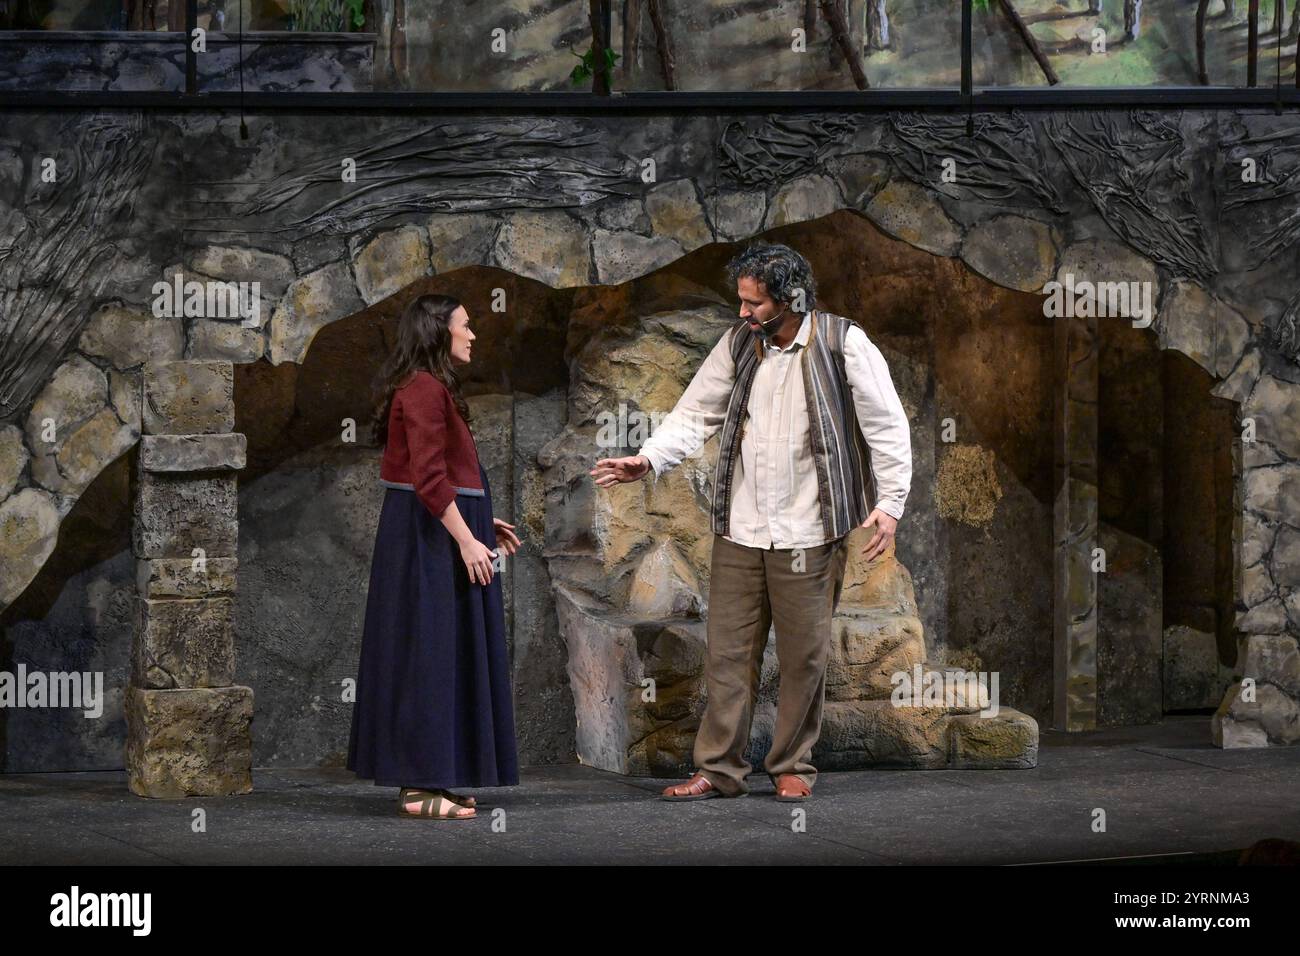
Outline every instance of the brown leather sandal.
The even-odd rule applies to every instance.
[[[728,796],[716,787],[700,772],[696,772],[685,784],[675,784],[665,788],[661,795],[662,799],[673,801],[681,801],[698,800]],[[688,792],[684,794],[677,794],[672,791],[682,787],[686,788]],[[739,794],[735,796],[744,796],[747,794]]]
[[[797,802],[809,799],[811,795],[811,789],[801,778],[794,774],[783,774],[778,776],[776,783],[776,800],[783,802]]]
[[[431,791],[408,788],[400,788],[398,814],[404,817],[416,817],[440,820],[458,820],[475,819],[476,811],[471,808],[469,813],[461,813],[460,810],[466,809],[439,791]],[[406,803],[418,799],[421,805],[417,811],[406,810]]]

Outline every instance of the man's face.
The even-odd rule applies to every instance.
[[[782,311],[782,304],[775,302],[767,293],[765,284],[750,277],[739,277],[737,281],[737,295],[740,301],[739,315],[749,322],[751,329],[757,329],[760,324],[771,320]]]

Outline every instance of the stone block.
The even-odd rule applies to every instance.
[[[247,443],[245,434],[237,433],[202,435],[147,435],[142,437],[140,466],[145,472],[172,473],[215,471],[237,471],[245,468]]]
[[[144,370],[142,414],[142,432],[147,435],[174,434],[189,435],[233,432],[234,426],[233,366],[230,361],[187,360],[161,363],[146,363]]]
[[[133,547],[136,558],[193,558],[195,549],[202,549],[202,556],[210,558],[236,555],[238,531],[237,496],[237,477],[233,474],[210,474],[196,478],[192,472],[181,476],[140,471],[133,509]]]
[[[235,556],[202,559],[180,558],[136,559],[137,590],[140,597],[153,599],[170,598],[200,598],[232,595],[236,592],[238,560]]]
[[[161,690],[128,687],[126,699],[127,740],[125,751],[129,790],[138,795],[159,798],[232,795],[251,792],[253,692],[250,687],[232,686],[219,688]]]
[[[188,599],[170,598],[156,600],[134,595],[135,629],[131,658],[132,684],[140,688],[163,689],[231,686],[234,676],[233,597]]]

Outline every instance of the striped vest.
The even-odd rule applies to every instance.
[[[799,356],[808,408],[810,442],[815,464],[822,522],[827,542],[843,536],[866,520],[875,492],[868,447],[862,435],[845,370],[843,344],[851,322],[843,316],[813,310],[808,343]],[[729,532],[732,484],[753,378],[763,355],[763,344],[743,319],[728,332],[736,374],[722,430],[714,481],[712,531],[723,536]]]

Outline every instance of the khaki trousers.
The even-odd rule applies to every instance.
[[[743,755],[749,739],[764,650],[771,625],[775,624],[779,679],[778,705],[772,745],[763,766],[774,784],[778,775],[794,773],[812,789],[818,773],[810,761],[812,748],[820,735],[833,613],[839,599],[847,555],[847,536],[811,549],[764,549],[745,547],[715,533],[712,547],[706,666],[707,703],[694,746],[694,766],[721,792],[734,796],[749,791],[745,779],[752,768]]]

